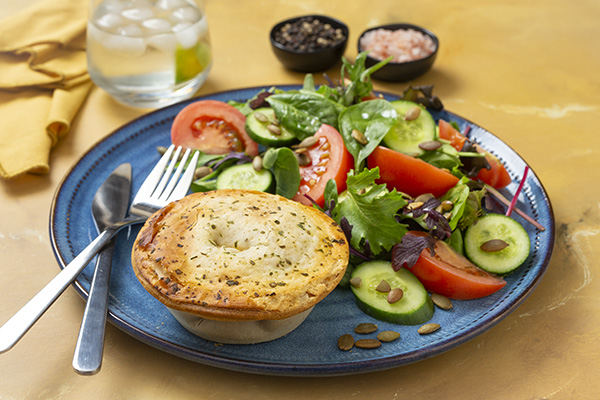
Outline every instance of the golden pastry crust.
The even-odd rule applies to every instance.
[[[132,250],[132,265],[138,279],[150,293],[168,307],[215,320],[244,320],[283,319],[311,308],[331,292],[343,277],[348,261],[349,251],[345,236],[340,228],[330,217],[315,209],[276,195],[246,190],[220,190],[211,192],[192,194],[161,209],[148,219],[139,233]]]

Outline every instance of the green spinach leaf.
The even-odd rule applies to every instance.
[[[319,129],[322,124],[327,124],[337,128],[338,118],[339,114],[344,110],[344,107],[316,92],[304,91],[290,92],[272,95],[266,99],[273,109],[281,125],[296,136],[300,141],[312,135]]]
[[[358,172],[363,169],[365,160],[379,144],[383,138],[396,122],[397,117],[397,113],[392,105],[388,101],[381,99],[366,101],[349,107],[340,114],[339,121],[339,127],[347,149],[354,158],[355,164],[355,168]],[[367,141],[366,144],[362,144],[354,138],[353,133],[355,129],[362,133]]]
[[[459,182],[444,195],[440,200],[442,202],[446,200],[451,201],[454,205],[451,211],[451,217],[448,222],[452,230],[454,230],[463,216],[464,210],[465,212],[466,203],[470,193],[470,189],[467,185],[468,178],[462,178]]]
[[[283,146],[282,148],[269,148],[265,153],[263,160],[263,166],[271,171],[275,177],[276,185],[276,194],[280,195],[289,199],[296,195],[298,191],[300,183],[300,175],[298,161],[292,150]]]

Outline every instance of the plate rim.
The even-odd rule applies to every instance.
[[[237,358],[227,355],[215,355],[180,344],[165,340],[129,323],[109,309],[108,314],[108,321],[137,340],[150,346],[185,359],[211,366],[237,371],[267,375],[290,376],[336,376],[372,372],[407,365],[433,357],[466,343],[493,327],[519,307],[540,283],[547,270],[554,250],[555,240],[555,218],[552,204],[543,183],[533,169],[529,165],[529,174],[535,177],[543,198],[539,200],[548,206],[550,226],[544,226],[550,237],[550,244],[540,263],[540,270],[533,279],[514,300],[497,311],[494,317],[474,326],[458,337],[452,336],[430,346],[432,350],[424,354],[419,350],[373,359],[350,360],[346,362],[316,363],[307,363],[299,364],[284,362],[250,361]],[[122,130],[157,115],[203,99],[243,92],[266,90],[273,87],[290,90],[301,88],[301,85],[282,84],[280,85],[269,85],[251,86],[209,93],[142,114],[113,130],[91,145],[75,162],[59,182],[53,196],[50,211],[49,230],[52,249],[60,268],[64,268],[66,264],[58,246],[55,229],[57,205],[61,191],[68,179],[74,178],[76,170],[90,154]],[[483,126],[463,117],[444,108],[444,112],[469,124],[480,128],[507,147],[522,161],[528,165],[524,158],[508,144]],[[73,285],[79,295],[87,302],[88,292],[77,279]],[[397,94],[378,90],[374,92],[392,98],[399,98]]]

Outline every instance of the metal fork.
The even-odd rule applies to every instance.
[[[10,350],[76,278],[99,251],[123,228],[132,224],[144,222],[150,215],[170,202],[184,197],[188,192],[193,176],[199,153],[194,154],[187,168],[185,166],[191,152],[188,148],[180,161],[179,159],[182,148],[171,145],[146,179],[137,193],[130,208],[130,215],[123,220],[110,226],[98,235],[93,241],[35,296],[0,328],[0,353]],[[179,160],[179,165],[175,167]]]

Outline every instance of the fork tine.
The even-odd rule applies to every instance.
[[[157,201],[166,202],[182,172],[191,151],[191,149],[187,148],[182,158],[180,159],[178,167],[173,175],[169,181],[167,186],[161,194]]]
[[[175,153],[172,158],[157,187],[152,193],[151,197],[158,198],[163,192],[165,187],[178,160],[182,147],[180,146],[176,148]]]
[[[196,151],[193,156],[186,170],[181,179],[168,198],[166,202],[171,202],[182,198],[186,195],[189,189],[194,176],[195,171],[200,152]]]
[[[164,173],[166,166],[169,161],[175,147],[174,145],[171,145],[164,154],[145,180],[135,196],[134,203],[136,203],[136,200],[148,197],[152,194]]]

